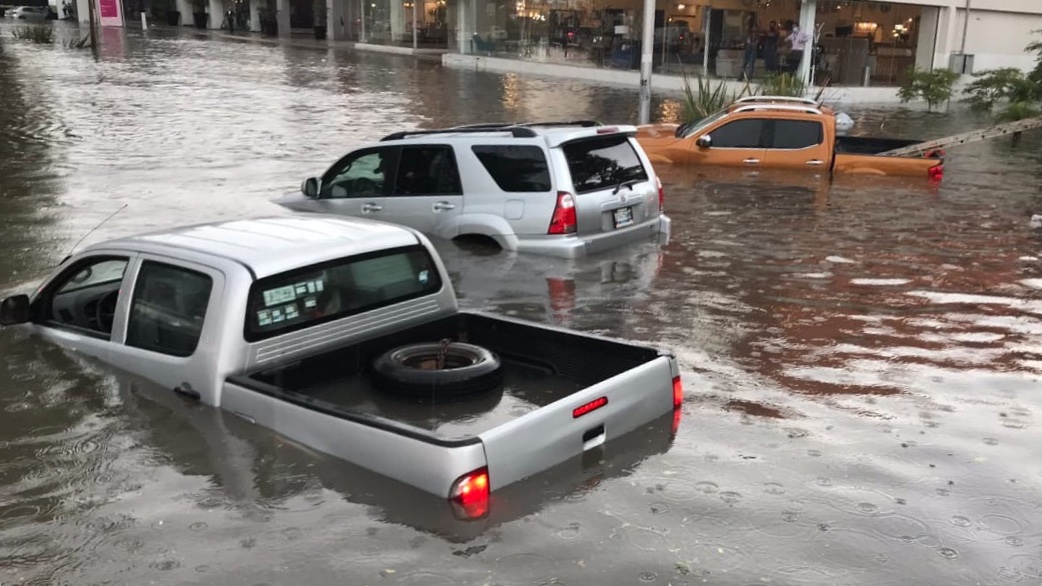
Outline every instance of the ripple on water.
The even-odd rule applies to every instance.
[[[824,565],[845,570],[867,570],[884,566],[889,560],[886,552],[891,551],[894,545],[888,540],[857,529],[831,527],[827,535],[820,536],[804,547],[808,549],[813,557]]]
[[[452,578],[443,574],[426,571],[419,571],[402,574],[395,583],[405,586],[449,586],[458,584],[458,580]]]
[[[493,575],[502,576],[505,583],[513,583],[523,580],[530,583],[534,581],[551,577],[554,567],[553,561],[544,556],[534,553],[519,553],[505,556],[497,559],[493,567]]]
[[[891,513],[884,515],[869,517],[863,521],[865,527],[874,534],[880,535],[886,538],[904,543],[911,543],[915,542],[924,543],[936,540],[935,534],[924,521],[915,518],[907,515]]]

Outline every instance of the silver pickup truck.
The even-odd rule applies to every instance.
[[[579,455],[671,412],[678,413],[683,393],[675,357],[658,349],[482,313],[460,311],[446,269],[430,242],[417,230],[374,221],[314,215],[292,215],[196,225],[97,243],[66,259],[32,294],[7,297],[0,305],[0,325],[23,324],[47,339],[154,382],[185,397],[218,407],[305,445],[449,500],[461,519],[487,516],[492,492]]]

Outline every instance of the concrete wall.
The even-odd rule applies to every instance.
[[[1006,12],[978,10],[973,7],[970,12],[969,26],[966,33],[965,53],[974,55],[974,72],[1003,67],[1017,67],[1027,71],[1035,66],[1035,55],[1025,53],[1025,47],[1034,40],[1042,39],[1042,35],[1032,34],[1037,30],[1042,29],[1042,9],[1036,14],[1021,14]],[[963,29],[966,23],[966,10],[956,10],[951,51],[957,53],[961,48]],[[1037,0],[1041,6],[1042,0]]]

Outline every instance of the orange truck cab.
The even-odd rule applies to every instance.
[[[943,151],[928,152],[921,156],[885,156],[880,153],[922,142],[914,140],[837,136],[835,111],[810,99],[766,96],[757,96],[743,99],[701,120],[684,124],[655,124],[638,126],[637,139],[654,164],[677,164],[777,169],[808,169],[820,172],[896,176],[918,176],[938,180],[943,177]]]

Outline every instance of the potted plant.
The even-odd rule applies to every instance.
[[[193,14],[193,18],[196,28],[201,29],[206,29],[209,15],[206,11],[207,4],[207,0],[192,0]]]

